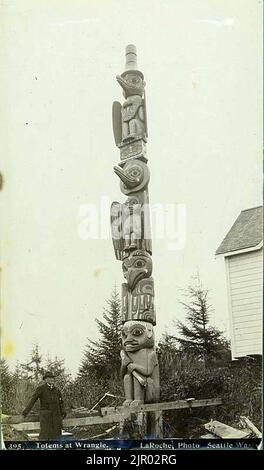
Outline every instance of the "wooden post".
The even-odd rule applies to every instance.
[[[137,413],[136,416],[135,422],[137,427],[137,433],[138,437],[135,438],[141,440],[145,438],[147,433],[147,413],[145,412],[139,412],[141,413]]]
[[[156,411],[152,412],[148,412],[148,420],[147,433],[148,437],[152,438],[161,439],[163,438],[163,418],[162,411]]]
[[[154,327],[156,323],[156,316],[154,302],[154,281],[152,277],[152,245],[150,223],[149,192],[148,188],[150,177],[146,148],[148,135],[144,76],[137,66],[137,56],[136,47],[130,44],[126,48],[126,56],[125,71],[116,77],[117,81],[121,87],[125,100],[122,104],[115,101],[112,108],[113,128],[115,142],[120,154],[120,162],[114,168],[114,172],[118,178],[121,192],[126,198],[125,202],[121,203],[114,201],[111,206],[111,226],[113,245],[116,259],[122,262],[122,268],[125,281],[122,285],[122,302],[121,317],[122,325],[121,375],[123,379],[125,400],[124,404],[129,407],[131,405],[137,414],[137,418],[133,422],[137,435],[144,435],[147,420],[146,410],[135,410],[134,408],[149,401],[158,402],[160,393],[158,358],[155,349]]]

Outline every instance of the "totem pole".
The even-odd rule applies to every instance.
[[[122,105],[118,102],[113,102],[113,129],[116,146],[120,149],[120,162],[113,170],[120,180],[120,190],[127,198],[124,203],[113,202],[111,206],[111,226],[113,243],[116,259],[121,261],[124,277],[126,282],[122,284],[122,333],[121,372],[124,382],[125,400],[124,405],[130,406],[159,401],[159,370],[157,356],[155,350],[154,327],[156,323],[154,301],[154,282],[152,276],[152,249],[150,227],[148,186],[150,179],[150,172],[147,165],[146,146],[148,134],[147,127],[145,83],[143,74],[138,70],[136,48],[133,44],[126,47],[126,61],[125,72],[116,77],[118,82],[122,88],[125,100]]]

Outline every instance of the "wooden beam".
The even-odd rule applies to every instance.
[[[240,416],[241,421],[259,438],[262,438],[262,434],[254,424],[250,421],[248,417],[242,416]]]
[[[63,420],[63,428],[78,426],[79,427],[100,424],[108,424],[117,422],[117,423],[123,420],[123,416],[118,413],[114,414],[105,416],[81,417],[83,418],[67,418]],[[35,422],[24,422],[16,424],[12,424],[12,427],[18,431],[34,431],[40,429],[40,425],[39,421]]]
[[[30,414],[25,417],[22,416],[24,415],[2,415],[2,424],[19,424],[23,422],[25,423],[29,422],[31,423],[38,422],[39,420],[39,414]],[[76,410],[70,411],[72,412],[67,413],[67,419],[75,418],[92,417],[101,416],[100,411],[96,410],[91,411],[87,409],[85,411],[85,409],[82,411]]]
[[[121,413],[129,413],[129,414],[141,412],[161,411],[178,409],[191,408],[222,405],[222,398],[216,398],[214,399],[193,400],[191,401],[185,400],[181,400],[169,402],[165,402],[145,404],[133,407],[126,406],[108,407],[102,408],[101,411],[102,415],[106,415],[109,413],[113,413],[117,411]]]
[[[87,411],[87,416],[81,416],[74,417],[74,412],[71,413],[71,416],[63,420],[63,427],[65,428],[77,426],[86,426],[100,424],[118,423],[122,422],[126,419],[129,419],[131,415],[144,412],[161,412],[167,410],[174,410],[188,408],[204,407],[209,406],[214,406],[222,404],[221,398],[214,398],[216,399],[194,400],[189,401],[187,400],[181,400],[170,402],[168,402],[145,404],[133,407],[126,406],[108,407],[102,408],[101,411],[102,415],[91,415],[91,413]],[[9,416],[2,424],[7,424],[12,425],[13,428],[19,431],[34,431],[40,429],[39,416],[27,417],[26,419],[21,416]]]
[[[218,421],[213,421],[213,420],[204,425],[205,429],[206,429],[211,432],[217,436],[221,438],[226,439],[236,438],[241,439],[249,437],[250,433],[250,431],[245,431],[239,430]]]

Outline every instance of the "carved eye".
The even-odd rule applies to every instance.
[[[135,84],[139,82],[139,77],[133,77],[131,81],[133,82],[131,83],[135,83]]]
[[[140,328],[135,328],[133,331],[133,335],[136,336],[141,336],[144,332],[144,330]]]
[[[143,260],[137,260],[135,263],[135,267],[138,268],[139,268],[143,267],[145,263],[144,262]]]
[[[140,175],[140,171],[137,169],[135,169],[131,171],[131,175],[134,177],[136,177]]]

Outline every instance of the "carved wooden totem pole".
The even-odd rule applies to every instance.
[[[136,48],[133,44],[126,47],[126,71],[116,78],[122,88],[125,100],[122,105],[118,102],[113,102],[113,127],[115,142],[120,151],[120,163],[114,167],[114,172],[119,177],[121,191],[127,198],[124,203],[113,202],[111,208],[111,225],[113,242],[116,259],[121,261],[125,281],[122,285],[122,333],[121,372],[124,382],[125,400],[124,405],[130,406],[159,401],[159,370],[157,356],[155,351],[154,328],[156,322],[154,300],[154,282],[152,276],[152,252],[150,226],[148,186],[150,179],[150,172],[147,165],[146,146],[148,133],[147,126],[145,83],[143,74],[137,68],[137,59]]]

